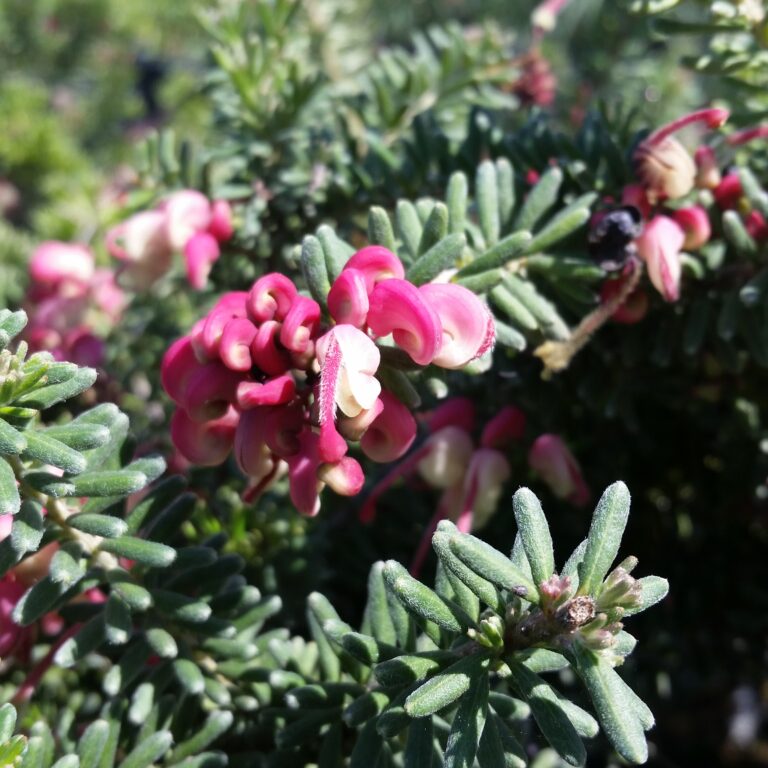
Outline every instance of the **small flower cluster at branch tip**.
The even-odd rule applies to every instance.
[[[200,192],[193,190],[181,190],[171,195],[151,210],[137,213],[110,230],[106,237],[107,248],[112,256],[122,262],[121,272],[129,286],[138,291],[147,289],[171,269],[174,253],[183,253],[188,283],[197,291],[206,287],[210,270],[220,255],[220,245],[230,239],[233,233],[232,214],[229,203],[223,200],[210,201]]]
[[[586,506],[591,497],[591,492],[583,476],[581,468],[569,448],[559,435],[545,433],[536,438],[528,454],[528,462],[531,469],[538,474],[557,498],[566,500],[578,507]]]
[[[548,61],[537,47],[517,58],[514,62],[520,69],[519,77],[511,84],[510,90],[520,101],[523,106],[533,106],[546,107],[551,105],[555,100],[557,85],[557,79]]]
[[[251,496],[263,491],[280,473],[288,472],[291,499],[301,513],[311,515],[319,510],[319,493],[326,484],[341,495],[355,495],[365,480],[359,463],[348,455],[349,441],[358,442],[363,453],[375,462],[390,462],[404,455],[416,436],[416,421],[406,406],[382,387],[376,375],[382,356],[374,340],[389,336],[417,364],[459,369],[488,350],[494,342],[494,324],[488,308],[470,291],[458,285],[430,284],[417,287],[405,279],[403,265],[392,252],[374,245],[354,253],[331,287],[327,305],[334,324],[324,324],[320,304],[298,293],[292,280],[275,272],[257,279],[250,291],[225,294],[206,317],[165,353],[162,369],[163,388],[179,406],[170,425],[174,444],[183,456],[197,465],[221,464],[233,448],[239,467],[251,479]]]
[[[57,360],[66,360],[80,365],[98,367],[103,363],[105,350],[102,337],[119,321],[126,302],[123,292],[116,283],[114,273],[108,269],[96,269],[93,253],[84,245],[51,241],[40,244],[32,254],[28,267],[30,283],[25,302],[29,323],[25,331],[25,337],[32,351],[49,350]]]

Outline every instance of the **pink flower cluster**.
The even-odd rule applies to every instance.
[[[220,255],[220,244],[230,239],[233,233],[231,208],[227,202],[222,200],[211,202],[200,192],[193,190],[182,190],[171,195],[152,210],[137,213],[109,231],[106,238],[107,247],[112,256],[122,262],[121,271],[129,285],[137,290],[146,290],[169,270],[175,253],[183,252],[188,280],[193,289],[200,290],[206,286],[210,270]]]
[[[390,462],[405,454],[416,436],[416,422],[407,407],[382,387],[376,376],[382,355],[375,341],[389,336],[416,364],[460,368],[493,346],[494,324],[486,305],[469,290],[452,284],[429,284],[418,287],[405,279],[403,264],[384,247],[371,246],[354,253],[330,289],[327,302],[332,323],[325,323],[319,303],[298,293],[292,280],[276,272],[257,279],[249,292],[226,293],[188,335],[174,343],[165,356],[162,368],[163,387],[179,406],[170,425],[174,444],[181,454],[195,464],[212,465],[223,462],[232,448],[241,470],[252,479],[252,494],[258,493],[282,472],[288,472],[291,498],[301,513],[313,515],[319,510],[319,492],[326,483],[339,494],[355,495],[365,480],[359,463],[347,454],[351,440],[373,461]]]
[[[104,358],[104,343],[98,332],[106,333],[119,319],[125,305],[125,298],[110,269],[95,269],[94,256],[85,245],[49,241],[41,244],[33,253],[28,266],[30,282],[25,305],[30,321],[24,334],[32,351],[48,350],[58,359],[67,360],[81,365],[100,366]]]

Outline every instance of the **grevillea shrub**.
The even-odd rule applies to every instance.
[[[14,100],[0,148],[0,324],[0,764],[35,768],[414,767],[763,765],[766,700],[766,369],[768,365],[768,207],[763,46],[766,17],[760,2],[404,3],[215,0],[195,7],[198,35],[136,57],[137,93],[148,114],[134,121],[120,80],[122,139],[107,151],[108,100],[87,131],[77,115],[110,91],[112,31],[163,32],[166,9],[56,0],[0,8],[0,61],[7,39],[46,53],[25,74],[58,72],[56,88],[28,87],[28,110]],[[92,157],[125,156],[123,142],[140,134],[132,169],[81,171],[60,189],[64,160],[50,135],[57,120]],[[82,47],[67,57],[62,41],[79,28]]]

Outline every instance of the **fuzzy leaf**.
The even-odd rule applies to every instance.
[[[394,233],[391,221],[388,215],[384,209],[373,205],[369,210],[368,219],[368,239],[370,243],[380,245],[394,252],[396,247]]]
[[[205,722],[195,733],[192,737],[174,747],[171,759],[172,764],[184,758],[192,756],[200,752],[212,744],[230,728],[234,720],[233,714],[228,711],[215,711],[209,714]]]
[[[308,236],[303,239],[301,250],[301,269],[313,299],[319,303],[322,307],[326,306],[327,297],[331,287],[325,260],[325,255],[320,241],[315,236]]]
[[[72,377],[65,381],[38,388],[17,398],[14,402],[16,406],[32,408],[39,410],[44,410],[74,397],[91,387],[97,378],[97,372],[90,368],[79,368]]]
[[[563,171],[556,167],[547,170],[528,194],[514,222],[514,229],[531,230],[540,219],[556,202],[563,179]]]
[[[478,274],[504,266],[528,249],[532,237],[529,231],[515,231],[495,244],[459,271],[456,276],[459,279]]]
[[[518,528],[526,555],[531,568],[533,580],[537,585],[549,578],[554,572],[555,566],[553,545],[550,530],[539,500],[531,490],[526,488],[521,488],[514,494],[513,501],[514,512]]]
[[[462,699],[453,721],[446,747],[444,768],[472,768],[487,716],[489,687],[487,674],[479,674],[472,680],[469,691]]]
[[[147,768],[158,761],[170,748],[173,741],[173,737],[170,731],[161,730],[153,734],[139,743],[118,766],[118,768]]]
[[[487,246],[492,246],[498,241],[500,232],[500,213],[498,195],[498,187],[496,167],[492,161],[486,159],[478,167],[475,182],[475,190],[480,228],[484,239]]]
[[[0,514],[8,514],[15,515],[19,512],[21,501],[14,472],[10,465],[5,460],[0,457]]]
[[[456,265],[466,244],[466,237],[462,234],[450,234],[442,239],[421,255],[407,271],[406,278],[416,285],[421,285],[430,281],[443,271]]]
[[[121,519],[109,515],[81,513],[68,517],[67,522],[71,527],[91,535],[107,538],[115,538],[123,535],[127,529],[127,524]]]
[[[80,768],[99,768],[101,759],[109,736],[109,723],[103,719],[92,721],[84,731],[78,742],[77,749],[77,753],[80,759]]]
[[[560,211],[541,229],[536,233],[525,251],[531,254],[540,252],[546,249],[567,237],[584,225],[589,219],[591,215],[590,207],[598,197],[597,193],[588,193],[578,198]]]
[[[656,604],[666,597],[669,591],[669,583],[666,579],[656,576],[647,576],[638,580],[642,590],[641,600],[640,605],[626,608],[624,612],[624,616],[632,616],[645,610]]]
[[[9,424],[4,419],[0,418],[0,454],[7,455],[16,455],[21,453],[25,450],[27,443],[25,436]]]

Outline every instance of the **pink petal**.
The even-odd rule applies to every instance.
[[[343,496],[354,496],[361,491],[365,481],[365,477],[359,463],[351,457],[343,457],[339,462],[322,464],[318,471],[318,478],[325,483],[336,493]]]
[[[180,403],[191,419],[198,421],[206,421],[217,418],[226,413],[230,405],[235,403],[237,387],[242,380],[242,374],[230,370],[218,362],[212,362],[201,366],[188,377]]]
[[[667,216],[657,215],[647,223],[643,232],[636,242],[639,254],[645,262],[651,282],[667,301],[676,301],[679,297],[679,292],[682,267],[680,255],[685,239],[685,233],[677,223]]]
[[[353,417],[348,417],[343,415],[339,416],[337,423],[338,430],[347,440],[354,441],[359,441],[362,436],[382,411],[384,407],[381,397],[377,399],[373,406],[367,410],[363,410],[357,415]]]
[[[474,447],[471,437],[463,430],[454,426],[447,426],[430,436],[425,444],[427,450],[418,465],[419,474],[433,487],[441,489],[451,487],[461,480],[465,475]]]
[[[254,364],[265,374],[269,376],[275,376],[285,373],[291,366],[291,361],[289,355],[279,342],[279,338],[282,325],[278,321],[271,320],[262,323],[259,327],[251,345],[251,353]]]
[[[359,271],[363,274],[369,294],[379,282],[393,278],[404,279],[405,273],[402,263],[396,255],[382,246],[375,245],[363,248],[352,255],[345,265],[344,270],[353,269]]]
[[[259,278],[252,287],[248,295],[247,307],[249,316],[256,324],[269,320],[283,320],[288,313],[297,294],[296,287],[288,277],[278,273],[270,273]]]
[[[201,290],[206,287],[209,274],[213,264],[217,261],[220,255],[220,251],[218,243],[214,237],[206,232],[202,232],[194,235],[188,240],[184,247],[184,254],[188,283],[196,290]]]
[[[428,413],[424,418],[428,431],[434,433],[446,426],[456,426],[468,433],[473,431],[475,423],[475,410],[474,405],[470,399],[465,397],[451,397]]]
[[[43,284],[50,287],[54,287],[64,282],[72,282],[78,284],[87,284],[91,279],[94,273],[94,257],[90,250],[82,245],[53,241],[49,241],[40,244],[33,252],[28,266],[30,279],[35,283]]]
[[[235,436],[234,455],[240,469],[256,483],[270,474],[274,467],[275,460],[264,439],[264,429],[265,423],[260,408],[242,414]]]
[[[174,342],[164,355],[161,366],[161,383],[165,391],[177,404],[182,402],[189,377],[203,366],[197,358],[190,338],[186,336]]]
[[[300,434],[300,441],[301,449],[296,455],[288,459],[289,471],[289,488],[291,499],[300,513],[309,516],[315,516],[320,508],[319,493],[323,484],[318,480],[317,473],[320,462],[318,451],[318,436],[307,429]]]
[[[567,499],[578,506],[584,505],[589,499],[590,494],[589,489],[585,482],[578,463],[564,441],[558,435],[550,434],[543,434],[536,439],[530,450],[528,458],[529,466],[540,475],[542,479],[549,487],[553,494],[559,498]]]
[[[512,441],[520,440],[524,437],[526,425],[526,417],[522,410],[514,406],[509,405],[502,408],[485,426],[482,433],[480,443],[483,448],[500,448]]]
[[[219,345],[219,356],[221,360],[231,371],[250,371],[252,364],[250,346],[256,335],[257,331],[256,327],[247,318],[232,318],[225,324]]]
[[[232,211],[230,204],[225,200],[217,200],[212,203],[211,210],[211,219],[208,228],[208,232],[220,243],[230,240],[233,234]]]
[[[683,230],[685,234],[684,249],[689,250],[697,250],[707,243],[711,236],[711,225],[707,211],[702,206],[695,205],[675,210],[672,214],[672,218]]]
[[[454,369],[462,367],[492,347],[495,334],[492,315],[482,301],[471,291],[459,285],[430,283],[420,287],[419,292],[426,301],[437,313],[442,329],[442,342],[438,354],[433,358],[432,363],[445,368]]]
[[[164,214],[167,240],[173,250],[178,251],[182,250],[189,239],[195,234],[207,230],[211,221],[211,205],[207,198],[201,193],[195,190],[183,190],[173,194],[159,206],[159,210]]]
[[[312,336],[319,322],[321,313],[320,306],[313,300],[303,296],[297,295],[294,299],[283,322],[280,334],[280,341],[288,350],[300,353],[306,351],[310,344]]]
[[[248,410],[259,406],[284,404],[290,402],[294,397],[296,389],[294,380],[290,374],[285,374],[262,383],[247,381],[241,381],[237,387],[236,397],[237,405],[241,410]]]
[[[220,464],[226,459],[232,448],[239,415],[232,407],[219,419],[204,422],[194,421],[181,409],[176,410],[171,419],[171,437],[175,447],[186,459],[198,466],[212,466]]]
[[[360,329],[365,324],[369,305],[368,295],[364,273],[356,269],[345,268],[335,281],[328,295],[328,311],[338,324],[349,324]]]
[[[227,324],[234,318],[244,318],[246,315],[244,297],[244,292],[231,292],[223,296],[209,313],[195,342],[196,346],[200,345],[208,358],[217,357],[222,335]]]
[[[407,352],[414,361],[420,365],[428,365],[439,352],[442,341],[442,329],[438,315],[428,304],[414,285],[402,279],[388,279],[376,284],[370,296],[370,304],[367,322],[373,333],[380,337],[392,334],[395,342]]]
[[[417,429],[416,422],[410,410],[393,395],[387,391],[382,391],[380,397],[384,406],[381,414],[376,418],[360,440],[361,449],[372,460],[383,463],[391,462],[401,457],[408,451],[416,437]]]

